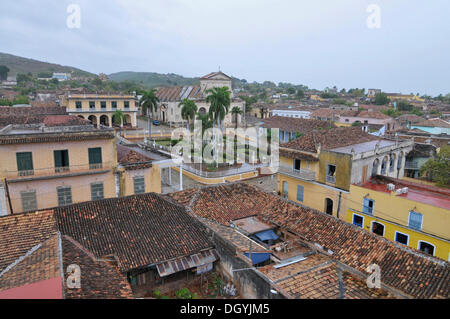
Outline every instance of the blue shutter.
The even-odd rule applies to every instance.
[[[297,200],[303,202],[304,196],[304,187],[300,185],[298,185],[297,188]]]

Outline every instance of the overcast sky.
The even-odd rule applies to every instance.
[[[291,82],[319,89],[335,85],[339,88],[380,88],[388,92],[417,93],[434,95],[450,91],[450,1],[445,0],[242,0],[73,0],[0,0],[0,51],[39,60],[77,67],[95,73],[110,73],[122,71],[142,71],[180,74],[186,76],[201,76],[219,68],[225,73],[251,81]],[[72,3],[79,4],[81,11],[81,28],[67,28],[67,6]],[[369,28],[366,21],[371,14],[366,11],[371,3],[380,7],[380,28]]]

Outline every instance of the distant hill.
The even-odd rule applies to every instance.
[[[108,75],[109,79],[116,82],[131,81],[135,82],[144,86],[150,88],[161,86],[175,86],[198,85],[201,78],[194,78],[186,77],[179,75],[171,73],[167,74],[163,74],[151,72],[133,72],[129,71],[127,72],[121,72],[115,73]],[[233,87],[240,86],[244,83],[238,79],[233,77]]]
[[[195,85],[199,83],[199,78],[190,78],[175,74],[162,74],[151,72],[133,72],[130,71],[126,72],[121,72],[115,73],[108,75],[109,79],[116,82],[131,81],[138,83],[146,87],[150,88],[160,86],[174,86]]]
[[[0,65],[6,65],[10,70],[7,76],[15,76],[19,73],[26,73],[30,72],[34,75],[43,72],[51,72],[72,73],[72,76],[80,76],[93,77],[97,75],[72,67],[68,66],[64,66],[56,64],[34,60],[0,52]]]

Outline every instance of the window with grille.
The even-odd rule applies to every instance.
[[[136,176],[138,177],[134,177],[134,193],[136,194],[140,194],[145,193],[145,180],[143,176]]]
[[[55,172],[58,173],[66,171],[69,171],[69,159],[68,150],[55,150],[54,152]]]
[[[104,109],[106,108],[106,101],[101,101],[101,108]]]
[[[124,104],[124,108],[129,108],[130,106],[130,105],[129,101],[125,101]]]
[[[103,183],[92,183],[91,186],[91,196],[92,200],[96,200],[103,199],[104,197],[104,188]]]
[[[77,109],[81,109],[82,107],[82,102],[80,101],[76,101],[76,107]]]
[[[90,169],[97,169],[102,167],[102,155],[101,148],[89,148],[88,151],[89,155],[89,159]]]
[[[422,228],[423,215],[419,213],[412,211],[410,211],[409,220],[409,227],[417,230],[421,230]]]
[[[57,188],[58,204],[60,206],[68,205],[72,204],[72,200],[71,187],[59,187]]]
[[[34,190],[32,191],[23,192],[21,193],[22,209],[24,211],[30,211],[37,210],[37,204],[36,191]]]
[[[95,109],[95,101],[90,101],[89,104],[90,109]]]
[[[117,108],[117,101],[112,101],[112,107],[113,109]]]

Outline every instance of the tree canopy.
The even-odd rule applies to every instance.
[[[429,159],[420,169],[420,173],[428,175],[438,186],[445,187],[450,187],[450,146],[444,144],[441,148],[435,159]]]

